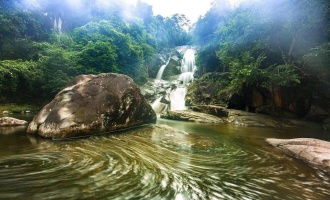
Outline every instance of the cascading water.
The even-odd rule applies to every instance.
[[[182,61],[181,70],[182,74],[180,75],[179,80],[183,82],[184,85],[190,82],[193,78],[194,73],[196,69],[195,62],[195,50],[191,49],[188,49],[185,53]]]
[[[171,56],[170,56],[166,63],[167,64],[162,65],[159,70],[156,77],[156,80],[161,80],[162,78],[163,73],[167,65],[168,65],[171,58]]]
[[[163,73],[165,69],[165,67],[168,65],[162,65],[159,70],[156,77],[156,80],[161,80],[162,78]]]
[[[171,90],[170,97],[170,109],[173,110],[184,110],[186,109],[185,104],[185,98],[187,91],[188,90],[184,87],[179,87],[172,91]]]
[[[181,54],[184,52],[183,58],[181,62],[181,73],[176,81],[171,82],[167,81],[162,81],[162,76],[166,67],[169,63],[172,57],[170,56],[166,63],[167,64],[162,65],[159,70],[157,74],[155,82],[154,82],[156,89],[160,93],[161,87],[164,91],[161,98],[160,95],[157,95],[158,97],[152,104],[153,109],[157,113],[161,113],[168,108],[171,110],[186,110],[185,103],[185,98],[187,91],[186,87],[188,83],[192,81],[194,77],[194,72],[196,71],[195,60],[195,50],[185,47],[181,47],[176,51]],[[170,101],[167,103],[161,103],[161,99],[164,99],[165,102]],[[165,106],[169,104],[169,107]]]
[[[152,106],[153,110],[157,113],[160,113],[167,108],[167,105],[163,103],[161,103],[161,99],[164,97],[160,97],[154,101],[151,106]]]
[[[54,30],[59,32],[60,33],[61,33],[62,27],[62,21],[61,17],[57,17],[59,18],[55,18],[54,21]]]
[[[171,100],[170,109],[173,110],[184,110],[186,109],[185,104],[185,98],[187,91],[186,85],[194,78],[194,73],[196,69],[195,62],[195,50],[191,49],[187,49],[183,57],[181,68],[182,73],[179,77],[179,81],[183,83],[182,84],[170,93],[170,102]]]

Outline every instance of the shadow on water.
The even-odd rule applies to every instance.
[[[319,136],[323,139],[330,139],[327,135],[304,129],[280,129],[245,127],[237,127],[229,125],[211,126],[207,125],[158,119],[156,126],[147,126],[122,132],[114,133],[75,140],[54,141],[31,137],[27,137],[24,130],[19,129],[9,134],[0,134],[0,199],[7,199],[92,199],[244,199],[330,199],[330,183],[328,175],[295,159],[289,157],[265,143],[264,139],[269,137],[284,138]]]

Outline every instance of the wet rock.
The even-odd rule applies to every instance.
[[[242,126],[249,126],[268,127],[279,127],[284,125],[284,122],[277,118],[267,115],[253,113],[237,110],[229,110],[228,118],[227,119],[228,123],[229,123]]]
[[[35,134],[47,138],[61,138],[85,136],[97,133],[122,129],[156,122],[156,114],[141,93],[139,89],[134,83],[132,79],[124,75],[111,73],[105,73],[97,75],[85,75],[79,76],[58,93],[54,99],[40,111],[29,125],[27,131],[30,134]]]
[[[23,120],[15,119],[17,118],[7,117],[4,117],[0,118],[0,126],[24,126],[28,124],[28,122]]]
[[[229,110],[226,108],[222,106],[210,105],[199,105],[197,106],[193,106],[190,108],[194,111],[200,112],[212,115],[219,117],[228,117],[229,113]]]
[[[220,88],[222,88],[222,85],[218,83],[212,83],[195,80],[190,86],[189,84],[188,91],[186,97],[186,104],[189,105],[207,105],[213,103],[221,103],[226,104],[227,95],[220,95],[219,92]]]
[[[147,83],[140,87],[141,91],[141,93],[149,102],[153,102],[158,98],[161,96],[162,96],[166,95],[167,91],[168,90],[175,86],[175,83],[170,82],[166,81],[160,80],[149,79]]]
[[[270,138],[265,140],[270,144],[280,149],[285,153],[289,155],[297,158],[326,171],[330,173],[330,142],[317,139],[309,138],[284,139],[276,139]]]
[[[305,117],[307,119],[313,121],[322,121],[326,119],[329,115],[330,114],[319,106],[312,105],[310,109]]]
[[[161,118],[171,119],[175,120],[186,121],[203,123],[220,124],[225,122],[224,120],[218,117],[211,115],[203,113],[185,110],[177,110],[175,111],[168,111],[161,114]]]
[[[294,113],[289,111],[275,105],[265,105],[267,106],[262,106],[255,109],[256,114],[257,113],[269,115],[280,117],[292,118],[296,118],[298,116]]]
[[[267,127],[319,127],[321,128],[319,124],[305,121],[306,120],[299,120],[291,118],[283,118],[267,115],[242,111],[240,110],[228,109],[221,106],[208,105],[192,106],[191,109],[193,110],[177,111],[169,111],[161,114],[161,117],[164,118],[176,120],[196,122],[205,123],[226,123],[233,124],[239,126],[244,126]]]
[[[188,121],[206,123],[227,123],[236,125],[241,126],[247,126],[270,127],[274,127],[289,126],[292,121],[285,121],[271,116],[253,113],[238,110],[230,109],[225,108],[220,106],[214,106],[210,105],[206,106],[201,105],[192,107],[193,110],[179,111],[169,111],[165,113],[162,113],[161,117],[164,118],[176,120]]]

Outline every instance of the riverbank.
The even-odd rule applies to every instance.
[[[1,105],[0,106],[0,114],[8,114],[12,113],[16,114],[21,113],[37,113],[41,108],[41,106],[30,104],[3,104]]]

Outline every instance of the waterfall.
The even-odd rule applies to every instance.
[[[61,17],[57,17],[59,18],[55,18],[54,21],[54,30],[59,31],[57,32],[61,33],[62,27],[62,21]]]
[[[173,110],[184,110],[186,109],[185,104],[185,98],[187,91],[188,90],[184,87],[179,87],[172,91],[171,90],[170,97],[170,109]]]
[[[188,49],[185,53],[183,58],[182,65],[181,69],[182,73],[189,72],[194,72],[195,70],[195,51],[192,49]]]
[[[151,106],[152,106],[153,110],[157,113],[161,113],[162,111],[166,109],[167,105],[163,103],[161,103],[161,99],[164,97],[160,97],[154,101]]]
[[[156,77],[156,80],[161,80],[162,78],[163,73],[166,67],[169,63],[171,58],[171,56],[170,56],[166,63],[167,64],[162,65],[159,70]]]
[[[196,70],[195,61],[195,52],[194,48],[190,48],[187,46],[183,46],[176,48],[177,54],[183,55],[180,63],[180,56],[174,55],[175,56],[170,55],[170,56],[164,65],[162,65],[158,71],[156,78],[150,85],[153,89],[147,90],[146,89],[146,93],[153,93],[157,99],[152,102],[152,106],[153,110],[157,113],[161,113],[169,109],[172,110],[186,110],[185,102],[185,98],[187,93],[187,86],[194,78],[194,74]],[[166,68],[171,60],[173,60],[173,66],[180,68],[181,73],[174,76],[169,80],[162,80],[162,76]],[[164,61],[164,57],[159,57]],[[173,78],[177,76],[179,78]]]
[[[180,75],[179,80],[183,82],[184,86],[185,85],[190,82],[193,78],[194,73],[196,69],[195,62],[195,50],[191,49],[188,49],[185,53],[182,61],[181,70],[182,74]]]
[[[170,103],[171,101],[170,108],[172,110],[186,110],[185,103],[185,98],[187,91],[186,85],[194,78],[194,73],[196,69],[195,62],[195,50],[191,49],[187,49],[183,57],[182,63],[181,66],[181,73],[179,77],[179,81],[182,82],[182,85],[178,87],[170,93]]]
[[[162,78],[163,73],[165,69],[165,67],[168,65],[164,64],[166,65],[162,65],[159,70],[156,77],[156,80],[161,80]]]

